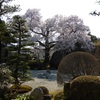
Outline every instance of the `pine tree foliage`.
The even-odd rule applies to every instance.
[[[29,69],[28,65],[28,61],[29,61],[31,57],[30,58],[30,53],[31,49],[29,48],[28,47],[30,43],[29,44],[28,39],[30,36],[28,33],[27,26],[26,28],[25,22],[26,22],[21,16],[17,15],[15,16],[14,16],[12,20],[11,20],[9,24],[10,28],[9,29],[11,33],[11,37],[12,35],[13,40],[10,46],[9,47],[9,52],[8,63],[12,72],[12,76],[14,77],[14,83],[16,84],[20,84],[28,79],[29,75],[28,70]]]
[[[17,5],[11,6],[10,3],[11,2],[14,0],[0,0],[0,17],[7,14],[13,13],[19,10],[19,5]]]
[[[6,22],[1,19],[6,15],[12,14],[13,13],[17,11],[19,11],[19,6],[17,5],[12,6],[10,3],[14,0],[0,0],[0,63],[6,62],[3,60],[5,54],[3,49],[8,45],[6,44],[10,42],[10,35],[6,28],[7,28],[5,23]]]

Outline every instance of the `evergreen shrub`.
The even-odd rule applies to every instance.
[[[73,80],[72,81],[70,85],[70,92],[68,97],[66,96],[65,95],[65,100],[100,100],[100,76],[92,76],[89,75],[85,76],[80,76],[76,78]]]
[[[44,60],[38,60],[40,61],[35,60],[31,60],[29,63],[29,66],[31,70],[38,69],[36,70],[41,70],[45,67],[43,61]]]
[[[93,53],[93,54],[97,59],[100,67],[100,43],[95,45],[95,49]]]
[[[100,70],[99,72],[99,70],[100,68],[99,68],[97,59],[91,54],[86,52],[75,52],[71,53],[64,57],[60,63],[58,68],[57,75],[57,80],[58,84],[62,84],[67,81],[72,79],[78,76],[85,75],[99,75]]]

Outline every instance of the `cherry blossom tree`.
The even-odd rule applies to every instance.
[[[60,33],[60,37],[59,35],[58,40],[56,44],[56,49],[58,50],[62,50],[60,51],[67,50],[65,51],[70,52],[76,50],[92,51],[94,47],[92,41],[91,43],[91,38],[88,34],[90,31],[89,27],[84,25],[83,21],[77,16],[71,16],[69,17],[63,17],[60,21],[58,25],[59,29],[58,27],[58,32]]]
[[[41,46],[44,51],[44,62],[47,66],[48,65],[50,56],[50,50],[54,47],[55,43],[54,38],[52,37],[54,37],[56,32],[56,28],[57,22],[56,17],[50,18],[47,19],[43,21],[38,9],[29,9],[24,16],[24,17],[27,21],[27,24],[29,28],[30,32],[32,32],[33,37],[33,41],[35,36],[36,37],[35,40],[35,42],[38,42],[40,46]]]
[[[71,16],[67,17],[59,16],[57,17],[58,21],[58,24],[57,31],[60,35],[58,36],[57,41],[55,46],[56,52],[54,52],[50,60],[50,67],[53,69],[58,69],[59,64],[63,57],[68,54],[75,51],[81,51],[92,52],[90,51],[94,50],[94,46],[91,40],[91,36],[87,34],[91,33],[90,32],[89,27],[84,25],[83,21],[77,16]]]

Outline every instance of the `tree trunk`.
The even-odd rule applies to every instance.
[[[50,54],[49,53],[50,49],[49,48],[45,48],[45,55],[44,64],[47,66],[49,64],[49,60]]]
[[[1,58],[2,52],[2,45],[0,40],[0,65],[2,62],[2,56]]]

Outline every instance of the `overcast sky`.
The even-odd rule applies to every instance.
[[[91,30],[91,34],[96,35],[98,37],[100,37],[100,16],[92,16],[89,14],[90,12],[95,10],[100,11],[100,5],[95,2],[98,0],[22,0],[24,1],[20,0],[16,0],[12,3],[17,4],[19,4],[21,9],[22,9],[19,13],[15,13],[18,14],[23,15],[26,11],[26,10],[30,8],[31,9],[35,8],[40,9],[40,12],[43,17],[43,19],[51,18],[52,17],[57,14],[60,14],[65,16],[76,15],[80,17],[84,22],[85,25],[89,26],[90,30]]]

